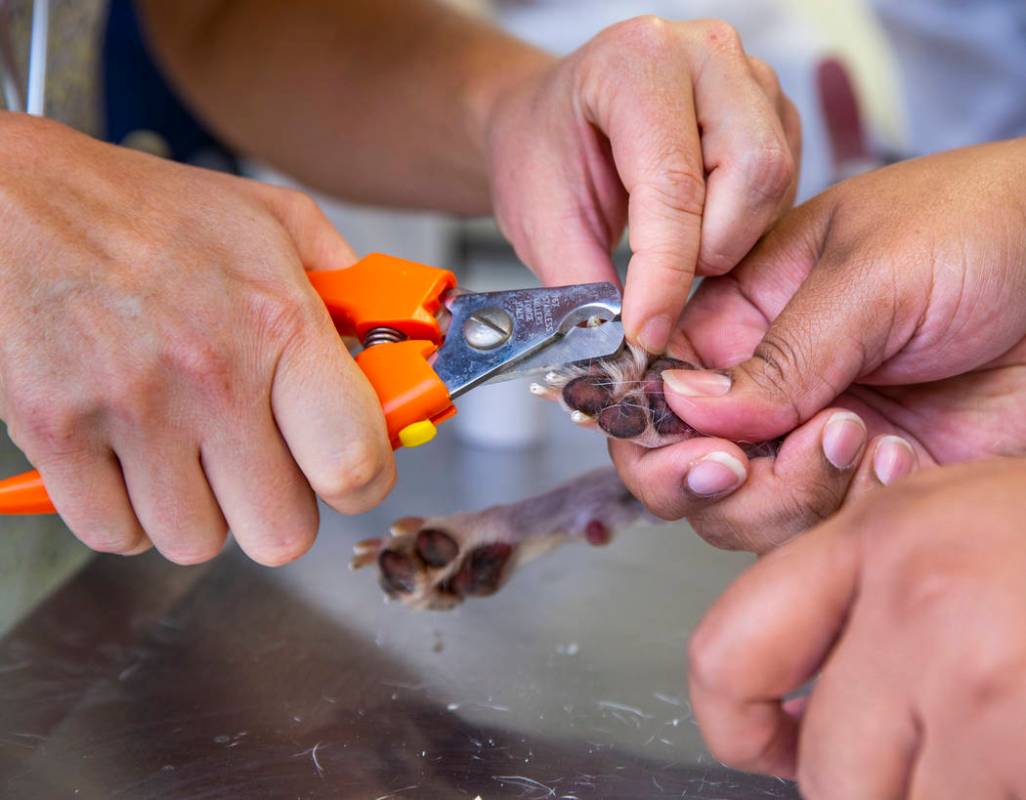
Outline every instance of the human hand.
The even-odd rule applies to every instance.
[[[572,55],[555,63],[544,59],[528,78],[518,77],[491,102],[485,137],[495,212],[500,225],[521,258],[549,284],[617,280],[609,255],[628,222],[632,256],[624,296],[623,317],[628,337],[655,353],[662,353],[690,291],[693,275],[721,274],[733,268],[794,199],[801,133],[796,110],[782,93],[772,68],[746,54],[734,29],[719,21],[669,22],[653,17],[641,17],[610,27]]]
[[[193,564],[213,557],[222,547],[227,526],[252,559],[271,566],[297,558],[313,543],[318,519],[314,491],[341,512],[361,512],[378,502],[392,485],[394,467],[381,410],[373,391],[345,349],[303,269],[337,268],[355,260],[352,251],[310,200],[299,193],[179,165],[99,143],[50,121],[4,114],[0,176],[5,222],[0,239],[4,276],[0,320],[0,412],[14,440],[41,473],[54,504],[72,531],[93,550],[129,554],[155,546],[170,560]]]
[[[828,404],[855,412],[866,423],[868,436],[899,448],[895,440],[879,438],[899,434],[912,446],[879,458],[902,475],[915,467],[1026,453],[1022,400],[1026,386],[1026,307],[1019,300],[1026,295],[1026,195],[1018,181],[1026,165],[1026,139],[968,149],[904,163],[846,181],[789,214],[729,276],[707,280],[685,310],[680,336],[695,361],[720,370],[664,373],[666,401],[679,416],[704,434],[739,441],[760,441],[821,424]],[[820,491],[833,459],[815,443],[801,454],[751,469],[740,491],[716,503],[696,503],[684,490],[690,451],[682,445],[651,455],[616,442],[613,455],[629,487],[644,486],[657,507],[694,516],[695,529],[718,544],[762,551],[835,511],[848,491]],[[766,525],[766,519],[784,516],[788,525]],[[871,443],[868,460],[876,461],[876,443]]]
[[[996,459],[924,472],[851,507],[819,527],[760,560],[734,583],[705,616],[690,643],[690,687],[695,716],[714,756],[739,769],[796,777],[806,799],[884,798],[993,800],[1026,795],[1026,776],[1022,764],[1026,710],[1026,530],[1022,523],[1022,498],[1026,485],[1026,460]],[[794,699],[791,694],[819,674],[809,698]]]

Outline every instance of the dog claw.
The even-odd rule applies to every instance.
[[[410,516],[397,519],[391,525],[388,532],[395,537],[408,535],[415,532],[420,529],[424,522],[424,518],[417,516]]]

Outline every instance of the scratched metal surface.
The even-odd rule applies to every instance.
[[[357,519],[327,513],[313,554],[276,572],[253,566],[232,548],[209,566],[173,568],[156,557],[96,559],[0,642],[0,796],[7,798],[398,798],[581,798],[688,798],[695,800],[798,797],[788,783],[730,772],[705,754],[685,696],[683,643],[703,609],[746,559],[707,548],[682,526],[633,530],[604,550],[572,545],[525,569],[498,595],[447,614],[416,614],[383,602],[371,575],[346,571],[350,545],[403,513],[453,511],[530,495],[605,459],[601,438],[554,418],[550,444],[524,454],[467,450],[446,431],[430,446],[401,454],[399,489],[384,508]]]

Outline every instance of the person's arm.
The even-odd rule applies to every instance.
[[[747,56],[735,31],[722,22],[671,23],[648,16],[610,27],[570,56],[558,60],[433,0],[246,0],[211,0],[182,4],[143,0],[144,15],[155,48],[186,98],[229,142],[316,187],[356,200],[473,213],[492,211],[521,258],[549,284],[616,279],[609,254],[629,220],[632,257],[622,313],[628,335],[654,353],[662,351],[687,298],[693,275],[728,272],[794,199],[800,138],[797,116],[768,66]]]
[[[485,214],[491,206],[483,153],[485,114],[494,94],[506,84],[550,66],[556,60],[475,19],[428,0],[300,0],[284,3],[273,0],[196,0],[187,4],[143,0],[144,19],[151,41],[185,98],[233,145],[262,158],[311,187],[368,203],[430,207],[470,214]]]

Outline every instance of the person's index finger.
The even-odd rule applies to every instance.
[[[586,98],[586,115],[608,138],[618,175],[628,194],[628,226],[632,254],[625,292],[623,316],[628,336],[652,352],[662,352],[686,301],[698,260],[705,193],[704,168],[690,76],[685,68],[659,75],[633,74],[628,91],[613,92],[611,96]],[[623,69],[644,71],[652,67],[632,64]]]
[[[609,253],[597,239],[589,237],[574,224],[564,225],[544,226],[534,234],[531,244],[531,252],[523,254],[523,258],[537,275],[544,285],[558,286],[571,284],[609,282],[619,286],[620,282]]]
[[[792,771],[797,730],[793,719],[782,709],[781,698],[797,689],[815,674],[842,630],[855,594],[859,565],[857,541],[848,528],[852,517],[849,513],[771,553],[739,578],[710,610],[691,639],[689,651],[689,681],[694,710],[709,747],[717,757],[739,768],[789,775]]]

